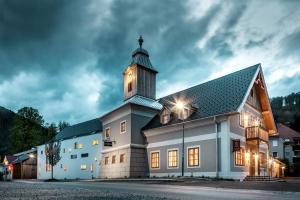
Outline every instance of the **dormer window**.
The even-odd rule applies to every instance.
[[[169,122],[170,118],[170,114],[166,113],[168,114],[163,114],[161,118],[161,123],[163,124],[167,124]]]

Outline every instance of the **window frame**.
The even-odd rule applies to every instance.
[[[111,134],[110,129],[111,131],[110,127],[106,127],[105,129],[104,136],[105,139],[110,139]],[[107,137],[106,133],[107,135],[107,130],[109,130],[109,137]]]
[[[187,168],[200,168],[201,166],[201,162],[200,149],[201,151],[200,145],[195,145],[197,146],[189,146],[187,147],[186,158],[187,158],[186,160]],[[196,149],[194,148],[198,148],[198,165],[196,165],[190,166],[189,163],[189,149]]]
[[[122,153],[121,155],[120,153],[120,163],[125,163],[125,153]],[[121,159],[122,158],[123,156],[123,159]]]
[[[112,164],[116,164],[116,155],[113,155],[112,158]]]
[[[122,134],[126,133],[127,128],[127,124],[126,120],[124,120],[120,122],[120,134]],[[125,127],[124,125],[125,130],[123,132],[122,129],[122,123],[125,123]]]
[[[245,156],[246,157],[245,155],[246,151],[244,147],[240,147],[240,151],[235,151],[233,152],[234,160],[234,166],[237,167],[245,167],[246,165],[246,160]],[[237,156],[237,152],[240,152],[241,156],[240,160],[241,162],[241,164],[238,164],[237,162],[237,158],[236,160]],[[241,151],[242,149],[242,153]]]
[[[109,156],[105,156],[107,157],[104,157],[104,165],[108,165],[109,163]]]
[[[154,151],[150,151],[150,168],[153,170],[159,170],[160,168],[160,163],[161,165],[160,160],[160,150],[156,150]],[[158,153],[158,167],[152,167],[152,154],[156,154],[154,153]]]
[[[167,169],[178,169],[179,167],[179,148],[170,148],[172,149],[167,149]],[[170,152],[173,151],[177,151],[176,160],[176,166],[169,166],[169,152]]]

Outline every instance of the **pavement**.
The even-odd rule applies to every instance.
[[[208,199],[213,200],[222,199],[226,200],[231,199],[247,200],[260,199],[284,200],[285,199],[300,199],[300,192],[283,191],[279,190],[275,191],[224,188],[218,187],[194,186],[165,184],[152,182],[124,182],[94,181],[82,181],[60,182],[42,182],[30,180],[19,180],[21,181],[0,182],[0,199],[10,200],[21,199],[29,200],[30,199],[61,199],[65,200],[78,199],[92,200],[96,199],[125,200],[129,199],[146,200],[159,200],[182,199],[186,200],[197,199],[205,200]]]

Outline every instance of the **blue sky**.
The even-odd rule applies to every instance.
[[[160,97],[252,65],[258,63],[262,65],[270,97],[281,96],[300,91],[300,1],[242,1],[238,0],[226,1],[191,0],[187,1],[157,0],[148,1],[62,0],[30,0],[24,1],[0,0],[0,105],[15,111],[25,106],[36,107],[48,122],[68,121],[72,124],[98,117],[121,103],[123,99],[122,72],[130,62],[132,52],[138,45],[137,40],[140,34],[144,37],[144,48],[148,50],[152,63],[159,72],[157,79],[157,96]]]

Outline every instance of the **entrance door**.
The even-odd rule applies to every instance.
[[[250,153],[250,164],[249,169],[250,167],[249,171],[249,175],[251,176],[255,176],[255,157],[253,153]]]

